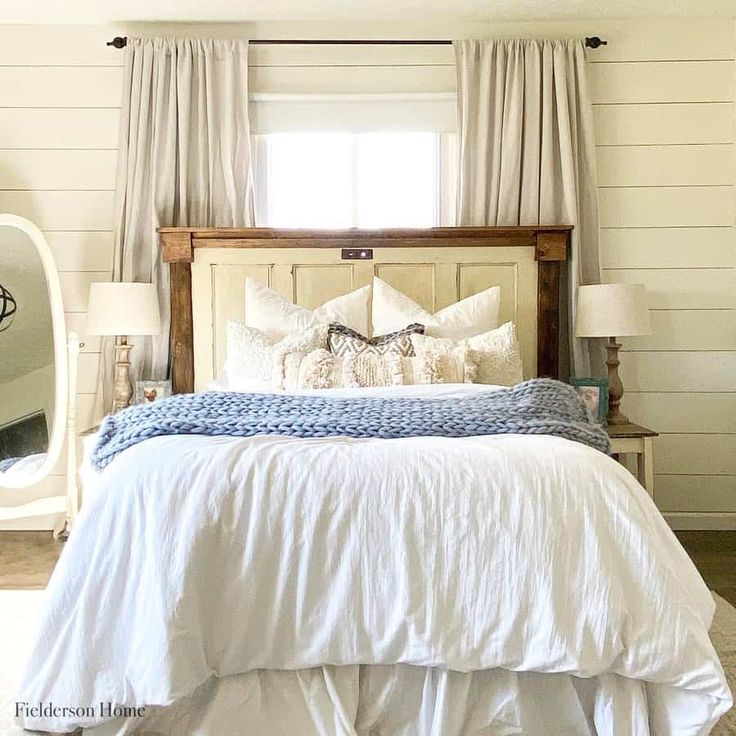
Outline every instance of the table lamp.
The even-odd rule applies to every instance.
[[[615,341],[617,337],[638,336],[651,334],[651,325],[645,285],[640,284],[604,284],[579,287],[575,328],[575,337],[606,337],[609,395],[608,424],[617,425],[629,423],[629,419],[619,409],[624,392],[623,385],[618,374],[619,359],[618,354],[621,344]]]
[[[133,390],[130,377],[130,352],[133,346],[127,343],[127,338],[131,335],[151,335],[160,334],[161,326],[157,290],[155,285],[147,283],[104,282],[90,284],[86,335],[116,336],[115,353],[115,377],[112,412],[114,413],[130,405]]]

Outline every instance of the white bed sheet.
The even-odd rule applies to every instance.
[[[566,702],[576,678],[586,678],[589,706],[584,712],[599,733],[633,733],[620,711],[658,735],[706,733],[731,702],[723,673],[707,634],[715,606],[701,578],[644,490],[624,468],[595,450],[560,438],[510,435],[472,438],[345,439],[158,437],[128,449],[95,478],[96,496],[87,502],[49,586],[49,605],[20,691],[21,700],[159,706],[181,703],[211,682],[213,711],[220,718],[252,692],[266,700],[261,678],[304,693],[319,717],[340,723],[318,733],[352,733],[349,708],[321,711],[318,705],[337,691],[354,698],[356,664],[384,667],[389,680],[409,664],[417,669],[399,689],[410,693],[437,668],[454,671],[436,689],[472,688],[467,707],[485,712],[496,699],[525,702],[518,690],[528,678],[541,700]],[[51,730],[98,723],[100,719],[26,719],[20,725]],[[402,387],[390,394],[469,392],[480,387]],[[455,713],[437,714],[440,731],[409,730],[405,733],[450,733]],[[335,683],[301,671],[336,665]],[[486,678],[501,678],[497,691],[472,690]],[[508,673],[530,673],[509,683]],[[508,733],[530,732],[511,723]]]

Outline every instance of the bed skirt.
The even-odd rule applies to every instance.
[[[84,731],[85,736],[108,736],[124,734],[211,736],[450,736],[532,734],[539,736],[546,734],[621,736],[646,736],[651,732],[646,684],[611,674],[585,680],[564,674],[519,673],[503,670],[463,673],[407,665],[373,666],[328,666],[296,671],[261,670],[235,676],[212,678],[190,696],[165,707],[149,707],[142,718],[118,719]]]

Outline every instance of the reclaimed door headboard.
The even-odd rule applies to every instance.
[[[516,322],[526,377],[539,376],[558,377],[560,264],[567,256],[571,226],[494,227],[375,230],[287,230],[263,228],[160,228],[163,260],[171,266],[171,379],[174,393],[202,390],[216,375],[224,359],[224,323],[227,318],[244,319],[244,280],[247,275],[260,280],[295,302],[310,309],[331,298],[369,283],[375,274],[433,311],[493,285],[501,285],[501,323],[512,318]]]

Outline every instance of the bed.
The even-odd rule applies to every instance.
[[[23,709],[18,722],[25,727],[60,732],[81,726],[90,734],[309,735],[621,734],[705,734],[730,706],[731,697],[707,632],[715,609],[711,595],[644,489],[605,452],[562,433],[515,430],[508,404],[501,422],[506,431],[460,430],[452,437],[432,432],[395,436],[350,433],[299,436],[275,428],[228,435],[206,409],[232,404],[225,425],[264,418],[263,405],[292,412],[323,404],[353,409],[467,408],[468,424],[494,418],[495,404],[509,397],[522,415],[522,394],[537,387],[554,392],[558,369],[560,266],[566,256],[570,228],[523,228],[364,232],[162,229],[163,258],[171,264],[174,418],[164,405],[107,425],[107,439],[124,426],[135,437],[89,473],[82,512],[49,586],[47,607],[19,696],[28,704],[53,702],[67,711],[44,715]],[[226,351],[223,323],[242,311],[244,278],[255,278],[308,308],[368,283],[377,274],[434,311],[490,286],[501,285],[501,318],[515,321],[525,378],[541,378],[507,390],[471,383],[333,389],[270,397],[203,391],[216,379]]]

